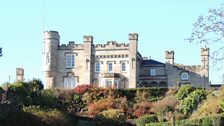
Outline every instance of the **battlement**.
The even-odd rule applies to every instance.
[[[83,36],[84,42],[89,42],[93,43],[93,36],[89,35],[85,35]]]
[[[131,33],[127,34],[129,35],[129,40],[138,40],[138,34],[136,33]]]
[[[44,31],[43,34],[43,39],[55,39],[59,40],[60,38],[59,33],[56,31]]]
[[[181,68],[188,71],[195,72],[200,72],[201,70],[201,65],[191,65],[193,66],[180,64],[175,64],[176,67]]]
[[[174,51],[165,51],[165,58],[168,59],[174,59],[174,53],[175,55]]]
[[[84,49],[84,45],[82,44],[75,44],[75,42],[71,41],[70,40],[69,44],[62,44],[57,48],[60,50],[68,50],[72,49],[83,50]]]
[[[201,56],[204,55],[204,56],[208,56],[209,54],[209,48],[201,48]]]
[[[127,43],[119,43],[115,41],[107,41],[107,44],[96,44],[95,47],[96,50],[100,50],[103,49],[101,50],[108,49],[115,49],[119,50],[124,49],[129,49],[129,44]]]
[[[16,68],[16,75],[24,75],[24,69],[22,68]]]

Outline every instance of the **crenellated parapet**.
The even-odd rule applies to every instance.
[[[83,50],[84,49],[84,45],[82,44],[75,44],[75,42],[69,42],[69,44],[62,44],[57,48],[60,50],[69,50],[73,49],[78,50]]]
[[[192,66],[180,64],[175,64],[176,67],[181,68],[188,71],[198,73],[201,71],[201,65],[192,65]]]
[[[115,41],[107,41],[107,44],[96,44],[95,47],[96,50],[102,50],[113,49],[120,50],[125,49],[129,49],[129,44],[127,43],[118,43]]]
[[[201,48],[201,56],[209,56],[209,48]]]

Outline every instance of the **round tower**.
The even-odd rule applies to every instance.
[[[129,72],[129,86],[127,87],[132,88],[136,88],[137,80],[137,63],[138,59],[137,61],[138,45],[138,34],[136,33],[130,33],[128,34],[129,44],[129,65],[130,63]]]
[[[54,87],[54,82],[57,72],[57,52],[59,43],[59,39],[60,39],[59,35],[57,31],[46,31],[44,32],[43,33],[43,68],[45,79],[45,88],[50,88]]]

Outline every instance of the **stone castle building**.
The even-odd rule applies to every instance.
[[[165,53],[166,63],[164,63],[143,57],[138,50],[138,34],[134,33],[130,33],[128,36],[129,43],[118,43],[115,41],[109,41],[105,44],[93,44],[93,36],[84,36],[83,44],[75,44],[75,42],[69,42],[69,44],[60,44],[60,37],[57,31],[45,31],[43,34],[43,68],[45,80],[45,88],[55,88],[70,89],[82,84],[90,84],[99,87],[122,88],[151,87],[170,87],[185,84],[191,84],[196,87],[209,87],[209,48],[201,48],[201,65],[194,66],[190,66],[175,64],[174,59],[174,51],[166,51]]]

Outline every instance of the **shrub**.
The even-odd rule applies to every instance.
[[[18,95],[24,97],[28,95],[29,94],[29,90],[25,88],[27,87],[23,86],[25,85],[25,83],[17,82],[12,85],[10,85],[9,90],[10,95],[14,95],[12,96]]]
[[[104,99],[98,101],[94,103],[92,103],[87,106],[88,110],[88,114],[91,115],[96,115],[105,110],[112,109],[118,109],[122,111],[124,111],[126,106],[126,102],[127,102],[126,98],[121,98],[115,99],[111,97]]]
[[[28,82],[29,86],[30,86],[30,90],[33,91],[39,91],[43,89],[44,87],[42,81],[39,79],[35,79],[34,77],[34,79]]]
[[[76,94],[83,94],[89,90],[92,86],[91,85],[83,84],[81,85],[77,85],[79,86],[75,87],[74,92]]]
[[[224,115],[222,114],[218,114],[220,115],[215,115],[203,117],[201,118],[191,119],[187,119],[179,121],[176,121],[176,125],[179,126],[223,126],[224,124]],[[149,123],[145,125],[147,126],[173,126],[173,121],[168,121],[170,122],[165,122],[153,123]]]
[[[221,109],[223,113],[224,111],[224,98],[222,98],[220,105],[220,109]]]
[[[135,118],[138,118],[146,114],[154,114],[153,110],[152,109],[153,104],[150,102],[144,102],[140,103],[134,104],[133,109],[134,110],[133,115]]]
[[[165,96],[165,95],[168,90],[167,88],[138,88],[137,90],[136,88],[135,101],[138,102],[144,102],[151,101],[155,101],[160,98]]]
[[[145,124],[150,123],[157,122],[158,121],[158,117],[157,119],[156,115],[144,115],[135,120],[135,124],[138,126],[145,126]]]
[[[202,116],[207,116],[217,114],[221,112],[220,105],[223,96],[219,95],[217,96],[213,94],[215,93],[212,93],[208,95],[206,100],[200,105],[196,112],[192,112],[194,113],[190,116],[194,118],[197,117],[195,118]]]
[[[181,87],[177,93],[176,96],[178,100],[182,100],[188,96],[189,94],[195,90],[195,88],[194,88],[190,85],[183,85],[185,86],[181,86]]]
[[[45,125],[54,125],[61,126],[65,125],[72,126],[72,120],[68,115],[61,112],[55,109],[50,109],[42,108],[39,106],[29,106],[27,107],[23,107],[22,110],[26,113],[28,113],[37,117],[41,119],[41,121],[43,121]]]
[[[39,105],[43,107],[52,108],[56,108],[57,103],[57,99],[58,95],[57,91],[53,89],[45,89],[47,90],[43,90],[37,93],[35,99],[33,99],[34,105]]]
[[[74,107],[75,111],[78,112],[76,111],[81,111],[85,106],[81,98],[82,98],[82,95],[75,94],[73,97]]]
[[[116,109],[109,109],[111,110],[106,110],[102,112],[94,118],[94,122],[95,122],[97,126],[121,126],[125,125],[126,121],[125,122],[125,117],[124,113],[120,110]]]
[[[166,96],[165,98],[161,100],[154,103],[153,106],[153,110],[157,115],[160,121],[163,121],[164,119],[168,120],[172,119],[172,115],[171,113],[175,111],[175,108],[178,103],[178,100],[173,96]]]
[[[204,100],[205,100],[207,96],[207,92],[206,91],[201,89],[198,89],[196,90],[190,94],[183,100],[181,102],[179,107],[178,108],[179,111],[187,115],[188,115],[193,112],[194,109],[197,108],[197,107],[199,104],[200,103]]]

